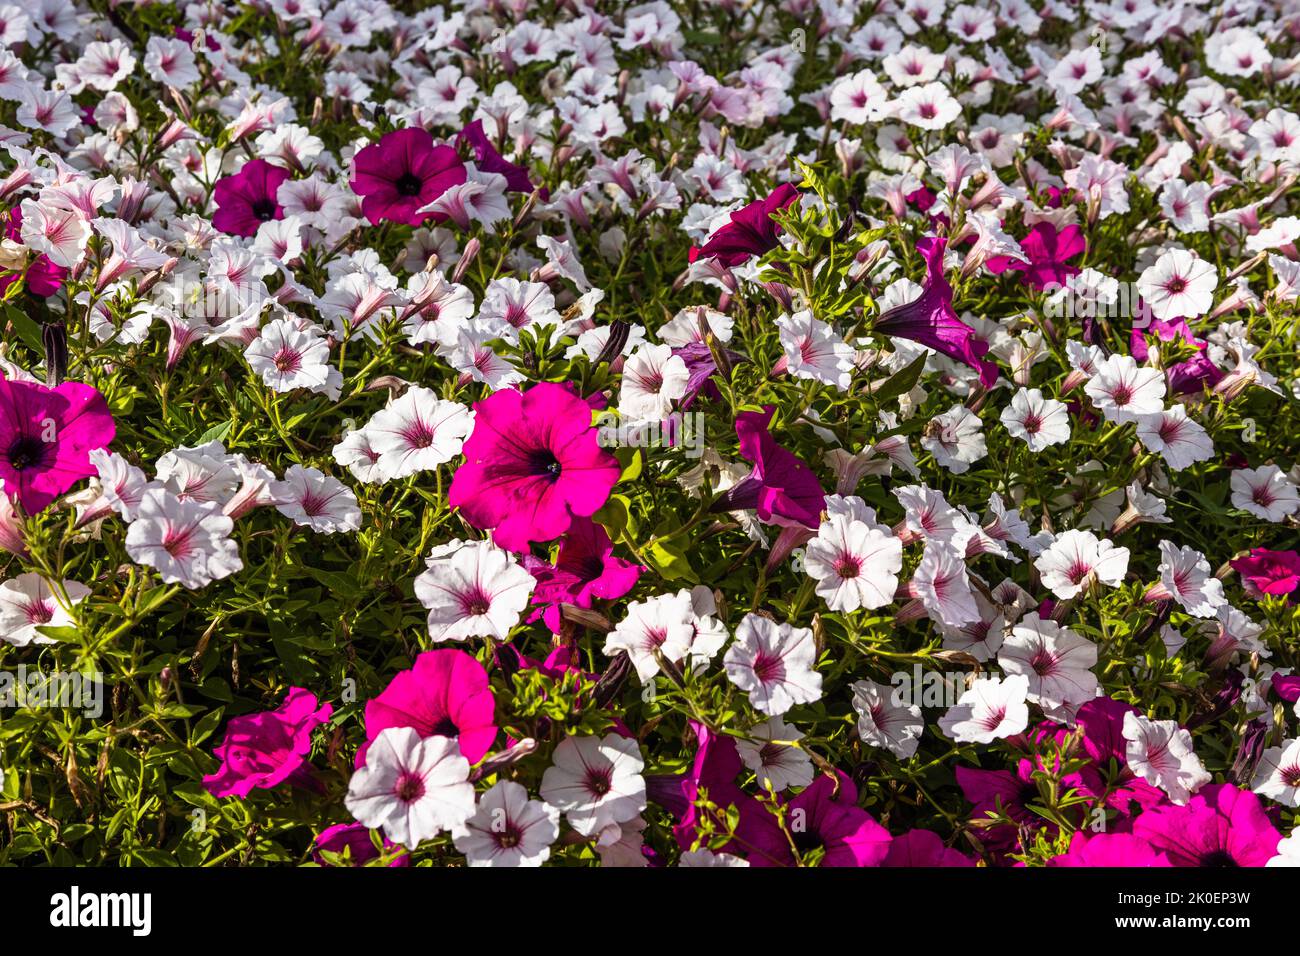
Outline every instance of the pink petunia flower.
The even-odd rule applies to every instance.
[[[549,541],[569,530],[575,517],[590,517],[605,503],[621,472],[616,458],[598,445],[597,430],[591,425],[591,407],[559,383],[539,383],[524,393],[514,389],[500,390],[475,405],[475,426],[463,449],[466,461],[456,472],[449,493],[449,504],[475,527],[494,529],[493,538],[503,548],[523,552],[531,541]]]
[[[1080,269],[1067,263],[1087,250],[1087,244],[1079,227],[1072,225],[1059,231],[1050,221],[1037,223],[1019,243],[1028,258],[1028,262],[1016,260],[1009,256],[996,256],[987,261],[986,267],[996,275],[1006,271],[1018,271],[1023,273],[1022,281],[1038,290],[1063,287],[1070,277],[1079,274]]]
[[[487,753],[496,738],[497,728],[494,722],[495,700],[489,686],[487,672],[475,658],[459,649],[439,649],[420,654],[412,668],[397,674],[384,691],[366,704],[365,719],[367,743],[357,755],[357,767],[364,763],[366,749],[384,730],[393,727],[412,727],[424,737],[435,735],[457,738],[462,755],[473,765]]]
[[[217,773],[203,777],[204,787],[216,797],[234,796],[245,798],[255,788],[270,789],[293,777],[301,776],[311,748],[312,730],[331,719],[332,705],[320,703],[315,695],[302,688],[291,688],[283,703],[277,710],[236,717],[229,721],[224,742],[213,751],[222,764]]]
[[[639,565],[614,556],[612,542],[604,528],[587,518],[576,518],[561,542],[554,566],[529,555],[523,559],[524,566],[538,582],[532,596],[532,603],[538,607],[530,617],[530,622],[541,617],[552,632],[559,633],[561,622],[560,605],[565,602],[584,608],[591,608],[595,599],[614,600],[628,593],[635,585],[642,570]]]
[[[1281,835],[1270,820],[1257,796],[1228,783],[1204,786],[1185,806],[1166,805],[1146,811],[1135,822],[1133,832],[1157,850],[1165,853],[1175,867],[1263,867],[1275,854]]]
[[[26,265],[23,275],[27,290],[36,296],[44,298],[51,296],[59,291],[68,273],[67,269],[52,263],[47,255],[41,254],[31,259]],[[15,242],[21,242],[22,208],[12,208],[4,217],[4,237]],[[0,294],[19,278],[18,273],[0,275]]]
[[[81,479],[96,474],[88,454],[93,450],[107,446],[115,436],[115,424],[102,395],[91,386],[68,381],[53,389],[37,383],[0,380],[0,478],[9,492],[16,495],[24,510],[30,514],[38,513]]]
[[[288,171],[259,158],[245,163],[238,173],[218,180],[213,188],[213,198],[218,208],[212,219],[213,227],[228,234],[249,237],[255,236],[262,223],[283,218],[285,212],[277,199],[278,188],[291,176]]]
[[[1291,594],[1300,586],[1300,554],[1292,550],[1278,551],[1255,547],[1245,556],[1233,559],[1230,565],[1241,575],[1246,591],[1256,597]]]
[[[432,215],[417,211],[433,202],[448,189],[466,181],[467,170],[454,148],[447,145],[434,145],[432,135],[424,128],[412,127],[393,131],[358,152],[354,160],[355,172],[351,185],[355,193],[362,197],[362,212],[373,225],[385,220],[416,226]]]
[[[1143,839],[1128,833],[1090,834],[1080,831],[1074,834],[1067,852],[1048,861],[1050,867],[1168,867],[1172,865],[1165,853],[1158,851]]]

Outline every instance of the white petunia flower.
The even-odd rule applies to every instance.
[[[510,780],[500,780],[481,796],[474,815],[452,828],[453,841],[457,850],[466,856],[468,865],[472,867],[539,867],[549,858],[551,845],[558,837],[560,812],[542,801],[529,800],[526,788]]]
[[[635,740],[611,732],[602,738],[593,736],[568,736],[556,747],[551,765],[543,775],[540,794],[545,802],[563,813],[572,827],[580,834],[590,837],[612,824],[620,824],[636,818],[646,807],[646,790],[643,775],[644,761]]]
[[[977,680],[940,719],[939,724],[943,733],[956,742],[988,744],[995,740],[1021,733],[1028,725],[1028,708],[1026,702],[1028,691],[1028,679],[1021,674],[1001,679],[996,677]]]
[[[275,500],[277,509],[296,523],[322,533],[334,533],[342,531],[357,531],[360,527],[361,513],[355,494],[339,481],[315,468],[292,465],[286,472],[283,480],[272,483],[269,490]]]
[[[737,629],[735,641],[724,655],[724,667],[730,681],[748,694],[752,707],[770,716],[780,716],[798,704],[812,703],[822,697],[822,677],[815,669],[817,651],[812,630],[774,622],[758,614],[747,613]]]
[[[414,587],[416,598],[429,610],[428,625],[431,639],[435,642],[483,637],[504,641],[522,616],[536,583],[532,575],[517,562],[513,555],[487,540],[465,542],[453,552],[428,562],[427,570],[415,578]]]
[[[436,735],[424,738],[412,727],[390,727],[381,732],[366,750],[366,764],[352,775],[344,805],[359,822],[372,829],[381,829],[390,840],[413,850],[422,842],[461,825],[475,813],[474,787],[468,780],[470,767],[454,738]]]
[[[1174,804],[1186,805],[1191,795],[1213,778],[1194,752],[1190,733],[1173,720],[1155,721],[1130,711],[1124,717],[1122,734],[1126,742],[1126,763],[1131,770],[1148,783],[1163,790]]]

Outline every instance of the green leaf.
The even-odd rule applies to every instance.
[[[234,420],[228,420],[212,427],[206,430],[198,439],[196,444],[201,445],[211,441],[224,441],[234,426]]]
[[[917,383],[924,367],[927,356],[923,355],[916,359],[903,369],[880,384],[879,388],[875,390],[874,395],[878,403],[882,403],[910,392]]]
[[[44,346],[40,324],[28,316],[22,310],[11,304],[5,304],[4,309],[4,316],[14,327],[26,345],[39,355],[44,355]]]

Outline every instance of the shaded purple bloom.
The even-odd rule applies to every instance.
[[[325,866],[331,865],[321,856],[322,852],[341,854],[346,850],[353,865],[360,866],[379,856],[379,851],[374,846],[369,828],[360,823],[332,825],[316,837],[312,853],[313,859],[318,865]],[[404,851],[388,864],[389,867],[410,867],[410,854]],[[384,837],[383,842],[385,849],[391,849],[398,846]]]
[[[702,342],[691,342],[686,345],[674,348],[672,352],[683,359],[687,367],[688,377],[686,392],[680,403],[681,410],[687,410],[699,395],[703,394],[709,398],[720,398],[721,394],[710,380],[718,370],[713,352],[707,344]],[[747,357],[739,353],[717,346],[725,359],[733,365],[748,361]]]
[[[595,598],[614,600],[629,592],[635,585],[642,570],[639,565],[614,556],[612,542],[604,528],[587,517],[575,517],[559,548],[555,564],[551,565],[530,555],[524,556],[523,565],[537,581],[530,601],[539,608],[529,617],[530,622],[541,616],[552,632],[559,633],[561,629],[560,604],[567,603],[590,609]]]
[[[456,136],[457,145],[466,144],[472,148],[477,168],[482,171],[501,175],[505,178],[508,191],[531,194],[535,188],[526,169],[505,159],[497,150],[484,132],[482,119],[477,119],[466,126]],[[549,191],[544,188],[540,192],[540,198],[545,201],[549,196]]]
[[[691,247],[688,258],[693,264],[697,259],[713,257],[722,265],[730,267],[742,264],[754,255],[760,255],[776,247],[780,226],[771,218],[772,214],[794,203],[800,192],[788,183],[780,186],[764,199],[753,202],[732,213],[728,223],[714,232],[702,247]]]
[[[902,338],[917,342],[979,371],[980,382],[987,389],[998,380],[997,366],[984,358],[988,351],[988,344],[977,337],[974,330],[960,320],[952,306],[952,290],[944,275],[943,262],[946,240],[939,237],[928,237],[917,242],[917,249],[926,261],[927,272],[921,295],[913,301],[888,310],[875,321],[874,330],[882,335]]]
[[[1169,320],[1154,319],[1146,326],[1132,328],[1130,338],[1130,354],[1140,363],[1146,363],[1149,351],[1146,340],[1146,334],[1154,334],[1163,342],[1180,341],[1197,348],[1197,355],[1168,366],[1166,372],[1170,391],[1176,394],[1200,392],[1204,386],[1214,387],[1225,375],[1207,356],[1208,342],[1196,337],[1183,318]]]
[[[776,442],[770,434],[769,427],[775,407],[768,405],[763,412],[741,412],[736,417],[735,428],[740,440],[740,454],[754,466],[750,475],[733,486],[713,504],[712,511],[756,510],[760,521],[786,526],[818,527],[826,495],[815,475],[806,463]]]

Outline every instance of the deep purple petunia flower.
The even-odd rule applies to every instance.
[[[1151,334],[1166,342],[1180,341],[1197,348],[1197,354],[1184,360],[1168,365],[1166,371],[1170,392],[1177,394],[1196,393],[1202,391],[1203,385],[1212,387],[1222,380],[1224,373],[1208,357],[1208,342],[1196,337],[1183,318],[1169,320],[1151,320],[1148,325],[1132,327],[1130,338],[1130,354],[1140,363],[1147,361],[1149,351],[1145,336]]]
[[[434,201],[448,189],[465,182],[468,172],[455,149],[448,145],[434,145],[432,134],[420,127],[409,127],[385,134],[379,141],[360,150],[355,157],[355,173],[351,186],[356,194],[362,196],[362,211],[373,225],[385,220],[415,226],[430,218],[440,218],[432,213],[422,213],[418,210]]]
[[[1130,712],[1139,713],[1137,708],[1108,697],[1099,697],[1085,703],[1079,709],[1077,721],[1084,734],[1082,744],[1091,762],[1079,772],[1081,790],[1097,797],[1106,794],[1106,802],[1124,815],[1131,815],[1133,803],[1144,809],[1157,805],[1165,800],[1163,792],[1135,775],[1128,766],[1126,752],[1127,743],[1122,732],[1125,715]]]
[[[789,206],[797,200],[800,191],[788,183],[780,186],[764,199],[753,202],[732,213],[728,223],[714,232],[702,247],[691,247],[688,258],[692,263],[702,258],[715,257],[721,265],[731,267],[744,263],[753,255],[760,255],[776,247],[780,226],[771,218],[772,214]]]
[[[449,503],[477,528],[492,528],[494,541],[503,548],[522,553],[532,541],[549,541],[568,531],[575,517],[589,517],[603,506],[621,471],[617,459],[598,444],[598,434],[591,421],[592,407],[561,384],[539,383],[525,392],[503,388],[475,405],[474,430],[463,446],[466,462],[456,472],[449,491]]]
[[[215,756],[223,762],[218,772],[203,777],[204,787],[215,797],[236,796],[244,799],[255,788],[270,789],[293,777],[300,776],[310,752],[312,731],[331,718],[332,706],[327,703],[322,705],[314,694],[302,688],[291,688],[282,705],[276,710],[231,718],[223,743],[215,748]]]
[[[115,434],[115,424],[102,395],[91,386],[68,381],[52,389],[40,384],[0,379],[0,475],[6,492],[16,495],[23,508],[30,514],[38,513],[81,479],[96,473],[88,458],[90,451],[108,446]]]
[[[944,275],[943,261],[946,241],[939,237],[928,237],[917,242],[917,249],[926,262],[927,272],[921,295],[916,299],[887,311],[875,321],[874,330],[881,335],[897,337],[915,341],[979,371],[981,384],[988,389],[997,381],[998,373],[996,365],[984,358],[988,351],[988,344],[977,337],[973,329],[961,321],[952,307],[952,290]]]
[[[284,211],[277,199],[278,188],[291,177],[289,171],[260,159],[247,161],[236,174],[219,179],[214,186],[213,198],[218,208],[212,219],[215,228],[228,234],[246,237],[254,236],[262,223],[283,218]]]
[[[374,846],[371,836],[371,829],[360,823],[334,825],[321,832],[314,842],[312,853],[314,862],[322,866],[330,866],[321,855],[322,851],[339,854],[347,850],[353,865],[360,866],[379,856],[379,852]],[[409,853],[404,851],[388,864],[389,867],[409,867],[411,862]],[[385,837],[383,841],[386,849],[398,847]]]
[[[484,131],[482,119],[478,119],[465,126],[456,136],[457,145],[464,144],[473,149],[476,167],[481,171],[499,174],[505,178],[508,191],[531,194],[535,188],[526,169],[505,159],[492,144]],[[549,198],[549,191],[543,188],[538,197],[544,201]]]
[[[367,747],[385,730],[394,727],[412,727],[423,737],[436,735],[456,738],[461,752],[470,763],[475,763],[485,755],[495,740],[498,729],[494,721],[495,703],[486,671],[474,657],[459,649],[442,649],[420,653],[411,669],[399,673],[379,695],[368,702],[365,711],[366,745],[357,754],[357,766],[363,766]]]
[[[629,592],[636,583],[641,572],[639,565],[614,556],[612,543],[605,529],[588,518],[577,517],[560,544],[555,565],[551,565],[530,555],[523,559],[524,566],[538,581],[530,601],[539,607],[528,620],[535,620],[541,616],[552,632],[559,633],[561,629],[560,606],[563,602],[590,609],[595,598],[614,600]]]
[[[713,504],[712,511],[755,510],[760,520],[784,526],[818,527],[825,500],[824,490],[807,464],[775,441],[768,430],[774,411],[773,406],[765,406],[765,412],[742,412],[737,415],[735,426],[742,456],[754,466],[751,474],[733,486]]]
[[[1166,854],[1174,866],[1193,867],[1263,867],[1275,854],[1281,835],[1273,825],[1256,795],[1229,784],[1206,785],[1184,806],[1167,805],[1149,810],[1137,818],[1133,828],[1134,834],[1147,841],[1153,848]]]

